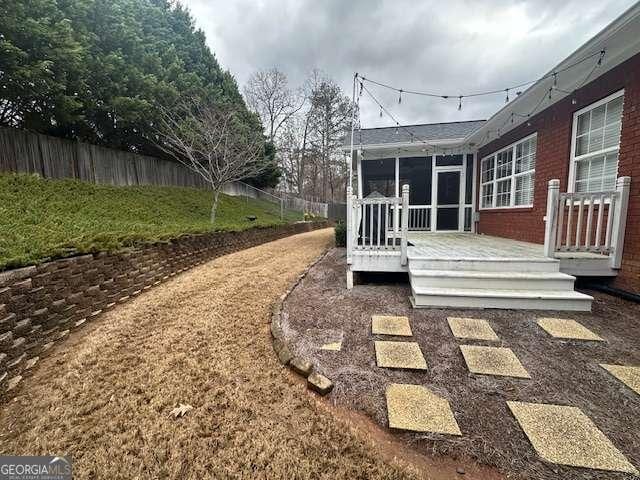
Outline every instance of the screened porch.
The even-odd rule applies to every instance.
[[[410,154],[391,156],[376,156],[365,153],[358,161],[358,186],[357,199],[365,201],[360,221],[360,231],[366,224],[370,230],[362,232],[362,241],[373,241],[378,234],[387,231],[391,235],[383,235],[383,238],[393,238],[399,231],[394,225],[394,218],[401,218],[402,203],[391,199],[400,199],[403,185],[409,185],[408,213],[408,230],[434,232],[440,231],[455,232],[474,232],[475,164],[475,153],[462,152],[441,155]],[[373,202],[369,203],[365,200],[381,199],[383,197],[390,200],[385,203]],[[384,204],[385,212],[381,211]]]

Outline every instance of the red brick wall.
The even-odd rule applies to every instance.
[[[628,176],[632,178],[630,199],[622,268],[613,285],[636,292],[640,290],[640,53],[585,86],[576,92],[531,118],[530,125],[523,124],[480,149],[479,159],[537,131],[537,152],[533,208],[481,210],[478,231],[482,233],[538,243],[544,243],[544,225],[543,218],[546,212],[547,183],[551,179],[560,179],[560,190],[566,191],[568,181],[573,113],[623,88],[625,92],[618,176]],[[578,102],[574,105],[571,101],[572,97]]]

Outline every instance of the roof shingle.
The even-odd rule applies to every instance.
[[[370,145],[403,143],[407,143],[412,141],[411,133],[414,141],[426,141],[460,139],[465,137],[485,123],[485,120],[474,120],[470,121],[411,125],[395,128],[397,127],[387,127],[363,129],[355,132],[354,139],[354,144],[361,145]],[[350,144],[350,135],[345,136],[345,145]]]

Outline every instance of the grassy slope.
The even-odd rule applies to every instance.
[[[72,180],[45,180],[34,176],[0,174],[0,270],[12,267],[33,264],[48,258],[54,258],[73,254],[116,249],[146,241],[174,238],[186,233],[200,233],[213,230],[209,221],[211,194],[202,190],[173,187],[117,187],[91,184]],[[243,230],[257,225],[264,226],[280,224],[279,206],[273,203],[221,195],[215,230]],[[300,213],[286,212],[285,222],[299,220]],[[250,214],[258,217],[254,223],[245,218]]]

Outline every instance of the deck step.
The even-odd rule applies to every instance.
[[[494,290],[479,288],[454,288],[416,287],[412,284],[412,303],[415,308],[436,308],[440,307],[518,309],[590,311],[593,298],[587,295],[571,290],[567,291],[502,289]]]
[[[457,288],[505,289],[573,291],[575,277],[559,272],[522,272],[510,271],[506,272],[484,271],[444,270],[431,270],[415,269],[412,264],[409,269],[412,286],[416,287]]]
[[[458,259],[450,258],[432,258],[409,255],[408,259],[410,267],[417,270],[462,271],[493,272],[503,272],[507,271],[516,272],[560,272],[560,260],[541,257],[533,258],[462,258]]]

